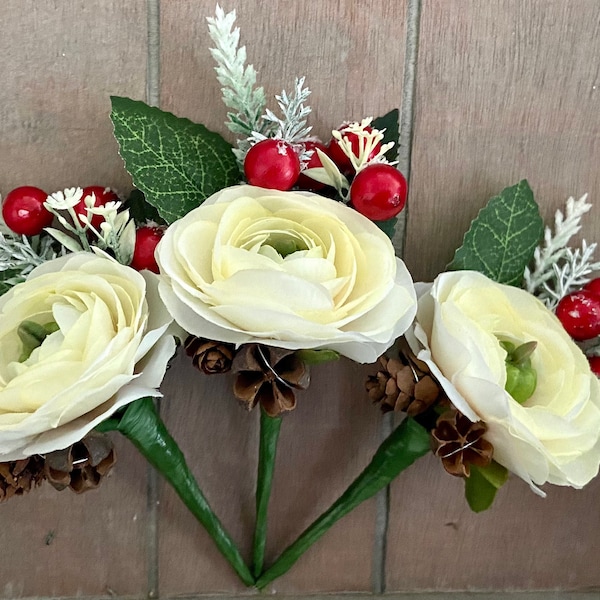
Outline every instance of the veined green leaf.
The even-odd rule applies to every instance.
[[[120,97],[112,97],[112,108],[111,117],[121,154],[137,188],[143,192],[147,202],[156,207],[160,215],[167,223],[171,223],[198,206],[209,196],[222,188],[239,183],[240,174],[231,146],[218,134],[209,130],[202,125],[150,106],[142,102]]]
[[[543,221],[540,215],[538,206],[533,197],[533,193],[526,179],[502,191],[499,195],[492,198],[480,212],[465,235],[462,246],[457,250],[452,261],[448,266],[448,270],[474,270],[482,273],[497,282],[517,286],[521,284],[525,267],[531,261],[535,249],[543,234]]]

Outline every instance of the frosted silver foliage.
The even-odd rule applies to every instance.
[[[216,47],[209,49],[217,65],[215,69],[218,81],[222,86],[222,95],[225,105],[232,110],[228,115],[226,125],[230,131],[244,137],[238,140],[238,149],[233,152],[241,162],[251,144],[247,139],[254,132],[266,134],[269,124],[265,123],[262,117],[266,104],[264,89],[256,86],[256,71],[252,65],[246,66],[246,46],[239,47],[240,31],[238,27],[233,28],[236,18],[235,10],[225,14],[222,8],[217,4],[215,17],[207,17],[209,34]]]
[[[593,260],[597,243],[588,244],[584,239],[580,247],[573,249],[567,245],[572,237],[580,231],[582,218],[592,207],[585,194],[578,201],[571,197],[566,202],[565,215],[557,209],[554,220],[554,231],[549,227],[545,228],[543,242],[535,250],[533,264],[524,271],[524,288],[545,303],[547,307],[553,310],[565,295],[583,286],[593,278],[593,273],[600,270],[600,263]]]

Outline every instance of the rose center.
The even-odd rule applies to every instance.
[[[35,349],[42,345],[47,336],[59,330],[57,323],[53,321],[43,325],[31,320],[25,320],[17,327],[17,334],[22,344],[22,350],[18,361],[21,363],[25,362],[31,355]]]
[[[537,385],[537,372],[532,366],[531,357],[537,345],[537,341],[532,341],[517,345],[512,342],[504,340],[500,340],[500,344],[507,354],[505,359],[506,373],[506,380],[505,389],[511,396],[515,400],[520,404],[524,404],[534,393]]]
[[[282,258],[301,250],[307,250],[308,248],[305,242],[298,237],[282,233],[271,233],[265,241],[263,245],[267,245],[273,248]]]

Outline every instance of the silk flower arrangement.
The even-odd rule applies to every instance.
[[[526,180],[504,190],[480,211],[447,269],[432,282],[415,284],[391,245],[396,219],[406,200],[406,181],[394,165],[399,112],[338,127],[328,145],[308,136],[309,90],[297,79],[294,93],[277,96],[281,117],[266,108],[266,99],[240,45],[234,15],[218,9],[208,22],[230,130],[238,137],[236,148],[203,126],[130,99],[113,97],[111,118],[123,158],[137,188],[124,204],[110,190],[73,188],[49,195],[34,187],[17,188],[5,197],[2,210],[6,225],[0,239],[0,462],[0,500],[24,493],[47,479],[58,489],[81,491],[97,486],[115,460],[106,432],[115,430],[125,435],[168,481],[246,585],[263,588],[282,574],[339,519],[383,488],[413,462],[433,449],[448,473],[464,478],[466,499],[474,511],[486,510],[511,471],[541,495],[544,483],[582,487],[597,474],[600,462],[600,279],[593,279],[595,244],[568,247],[590,205],[585,198],[568,201],[565,215],[558,211],[553,229],[545,228]],[[383,409],[407,414],[347,490],[268,566],[264,564],[268,506],[282,416],[295,408],[297,392],[308,386],[311,368],[342,356],[366,364],[380,359],[380,370],[368,379],[364,393]],[[232,370],[234,395],[246,409],[261,407],[253,557],[248,565],[205,497],[153,403],[178,339],[197,368],[212,376]]]

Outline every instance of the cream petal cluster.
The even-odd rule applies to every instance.
[[[157,389],[164,375],[167,363],[176,348],[170,329],[172,321],[158,294],[158,277],[150,273],[141,274],[107,257],[86,253],[77,253],[51,260],[32,271],[26,282],[17,285],[0,298],[0,461],[10,461],[63,448],[79,440],[89,431],[119,408],[140,397],[160,395]],[[49,333],[24,354],[23,326],[27,323],[45,327]]]
[[[598,473],[600,461],[600,382],[591,372],[586,358],[566,333],[558,320],[542,303],[524,290],[496,283],[479,273],[466,271],[442,273],[431,285],[417,285],[419,300],[415,327],[406,335],[411,347],[431,367],[455,407],[473,421],[481,420],[488,426],[486,437],[494,446],[494,459],[530,484],[537,493],[544,495],[537,486],[546,482],[579,488],[586,484]],[[537,372],[538,383],[534,394],[521,406],[504,389],[506,380],[505,353],[498,340],[510,341],[517,345],[536,340],[537,346],[531,357],[533,367]]]
[[[373,362],[410,326],[416,310],[416,297],[411,277],[403,262],[396,258],[390,240],[371,221],[341,203],[310,193],[277,191],[242,185],[224,189],[206,200],[202,205],[171,225],[158,246],[156,254],[162,278],[159,291],[167,307],[179,325],[194,335],[237,344],[256,342],[290,349],[329,348],[359,362]]]

